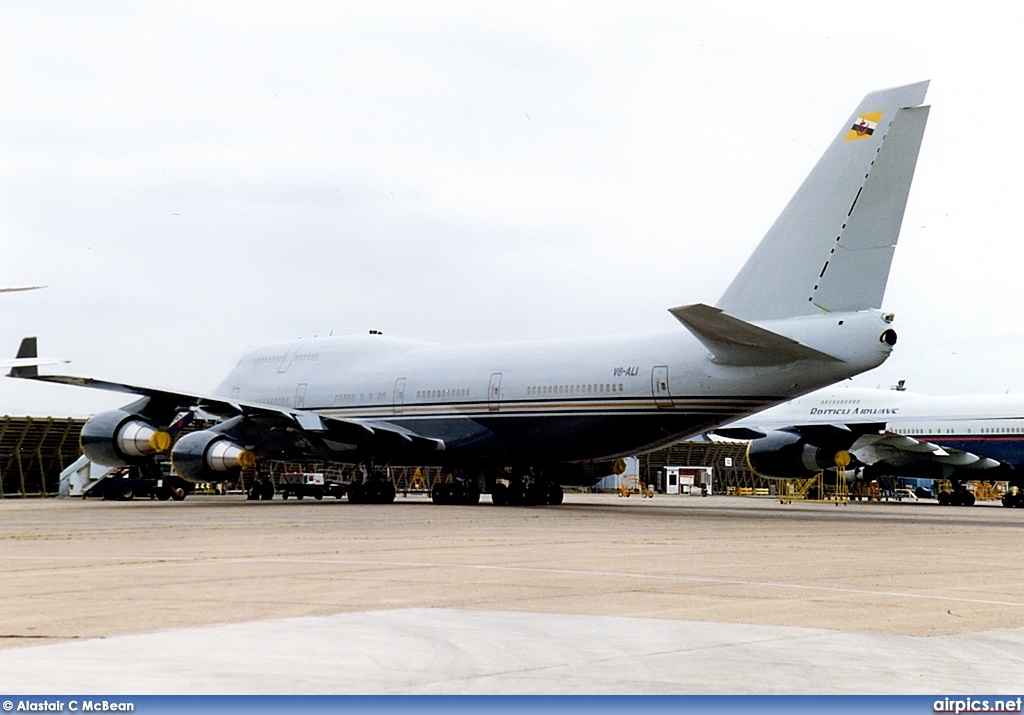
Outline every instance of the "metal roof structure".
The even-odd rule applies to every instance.
[[[76,460],[81,454],[79,439],[82,426],[87,422],[85,418],[25,417],[5,416],[0,419],[0,498],[15,496],[55,496],[58,491],[61,471]]]
[[[666,466],[700,466],[713,467],[715,471],[715,492],[724,492],[728,487],[743,488],[769,488],[772,481],[756,474],[750,469],[746,455],[748,444],[744,442],[723,442],[683,441],[664,448],[640,456],[640,474],[649,484],[658,471]]]

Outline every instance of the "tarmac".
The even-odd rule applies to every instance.
[[[513,508],[436,506],[417,496],[389,505],[356,505],[332,501],[247,502],[241,497],[190,497],[183,503],[143,501],[0,500],[0,691],[56,693],[1022,693],[1024,684],[1024,568],[1017,556],[1024,532],[1024,512],[988,504],[963,509],[927,503],[780,504],[769,498],[570,495],[562,507]]]

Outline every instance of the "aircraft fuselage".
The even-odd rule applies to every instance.
[[[455,346],[393,338],[379,334],[301,340],[259,348],[243,356],[214,394],[222,398],[355,420],[384,421],[445,442],[444,450],[429,456],[428,462],[451,466],[508,461],[531,464],[614,458],[653,449],[753,412],[882,363],[892,347],[873,338],[886,328],[889,320],[878,311],[861,311],[828,320],[801,318],[764,322],[765,326],[835,356],[837,360],[769,365],[738,366],[717,364],[704,346],[683,328],[644,334]]]

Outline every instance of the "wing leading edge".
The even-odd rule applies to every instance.
[[[277,428],[297,431],[314,443],[324,445],[331,451],[348,451],[370,449],[387,455],[409,451],[438,453],[446,448],[443,440],[421,435],[401,426],[381,420],[362,420],[320,415],[313,411],[282,407],[273,407],[257,403],[161,389],[78,376],[56,375],[39,375],[34,365],[51,363],[33,363],[31,368],[13,366],[7,377],[89,388],[138,396],[140,400],[131,405],[132,410],[163,425],[170,424],[178,414],[184,411],[199,410],[224,420],[240,418],[239,424],[244,425],[247,421],[260,424],[262,431]],[[29,351],[24,340],[18,358],[29,361],[31,357],[20,353]],[[35,353],[35,339],[31,338],[31,352]]]

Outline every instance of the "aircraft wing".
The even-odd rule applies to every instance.
[[[859,438],[850,449],[851,454],[864,465],[884,464],[903,471],[912,471],[916,468],[939,467],[946,466],[959,469],[980,470],[993,469],[1004,465],[1001,462],[966,451],[943,446],[887,431],[877,435],[865,435]]]
[[[42,285],[29,285],[26,286],[0,287],[0,293],[14,292],[18,292],[34,290],[41,289],[48,286]]]
[[[872,467],[875,472],[893,476],[927,478],[979,478],[985,470],[1005,470],[1011,467],[1001,461],[969,452],[900,434],[887,429],[885,423],[862,423],[834,424],[822,423],[817,424],[793,425],[779,428],[747,427],[725,427],[708,434],[711,439],[745,441],[758,444],[761,440],[774,440],[781,432],[797,436],[805,443],[816,447],[848,451],[854,459],[854,466]]]
[[[54,375],[39,375],[33,367],[14,367],[7,376],[44,382],[76,386],[135,395],[141,398],[130,406],[131,410],[152,419],[161,426],[169,425],[179,413],[197,409],[225,420],[241,418],[233,431],[241,439],[248,441],[262,439],[275,429],[289,430],[303,436],[307,442],[325,451],[350,453],[360,451],[370,451],[386,459],[409,452],[430,453],[445,450],[443,440],[420,435],[404,427],[381,420],[364,420],[320,415],[313,411],[282,407],[273,407],[263,404],[153,388],[76,376]]]

